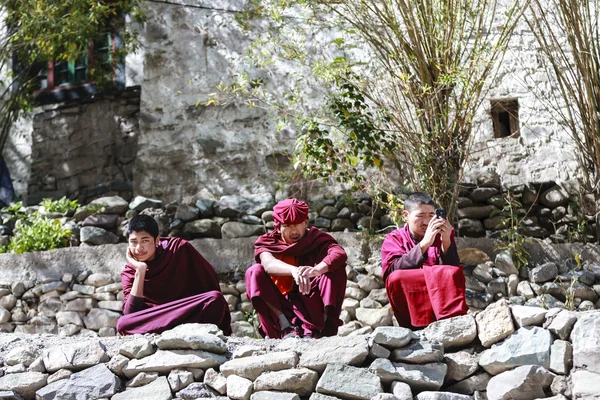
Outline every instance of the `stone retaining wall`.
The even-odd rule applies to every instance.
[[[186,324],[159,335],[134,336],[117,339],[80,338],[76,341],[40,336],[0,335],[0,353],[2,360],[0,383],[0,399],[25,399],[51,400],[68,399],[156,400],[209,398],[241,400],[325,400],[348,399],[381,400],[457,400],[480,399],[494,400],[548,398],[556,400],[599,398],[600,391],[600,311],[577,313],[557,309],[545,310],[535,307],[509,306],[507,302],[500,302],[479,313],[436,322],[418,332],[398,327],[378,327],[373,330],[355,331],[347,336],[317,339],[255,340],[227,338],[213,325]]]

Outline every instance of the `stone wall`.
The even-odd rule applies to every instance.
[[[178,201],[200,193],[205,197],[217,198],[222,195],[273,192],[280,188],[278,172],[291,166],[287,154],[293,150],[294,132],[288,131],[277,133],[268,117],[261,111],[231,104],[226,107],[197,107],[197,102],[206,100],[220,82],[230,82],[235,72],[244,72],[252,76],[262,76],[260,72],[249,67],[242,56],[251,40],[238,30],[233,13],[171,5],[151,4],[147,28],[141,128],[144,134],[139,145],[134,184],[136,194]],[[480,172],[490,170],[498,173],[504,186],[553,181],[562,185],[571,193],[577,185],[578,167],[569,136],[554,120],[555,114],[546,100],[552,95],[553,83],[544,75],[543,60],[536,43],[526,24],[522,21],[512,38],[509,51],[499,66],[499,75],[489,86],[488,98],[482,105],[475,124],[472,152],[465,176],[465,182],[475,183]],[[520,136],[494,139],[490,106],[491,99],[515,98],[519,100]],[[205,7],[222,8],[223,4],[234,11],[239,7],[238,1],[218,2],[204,2]],[[285,79],[286,70],[283,66],[280,76],[263,77],[276,87],[280,79]],[[168,40],[173,46],[163,46]]]
[[[45,106],[42,111],[33,117],[33,123],[31,159],[31,170],[27,190],[27,203],[36,204],[44,197],[57,198],[64,196],[86,202],[104,194],[117,194],[130,199],[132,194],[133,167],[137,152],[139,107],[139,88],[130,88],[117,95],[101,95],[87,101],[49,106]]]

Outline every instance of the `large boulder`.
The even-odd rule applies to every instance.
[[[594,312],[583,313],[576,322],[571,333],[571,340],[573,347],[573,366],[576,368],[582,368],[595,373],[600,373],[600,311],[592,311]]]
[[[544,368],[539,366],[528,365],[519,367],[511,371],[504,372],[491,378],[487,386],[487,394],[489,400],[527,400],[546,397],[545,390],[549,387],[553,380],[555,375]]]
[[[423,333],[426,338],[431,341],[435,341],[443,344],[444,348],[450,348],[463,346],[471,343],[475,338],[477,334],[477,331],[475,319],[469,315],[464,315],[434,322],[424,329]]]
[[[214,206],[215,215],[222,217],[233,218],[237,218],[243,215],[252,215],[261,216],[263,212],[272,209],[275,204],[275,199],[271,193],[263,193],[262,194],[240,195],[230,195],[222,196],[218,202]]]

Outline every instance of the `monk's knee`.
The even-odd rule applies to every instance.
[[[129,317],[128,319],[126,315],[120,317],[117,321],[116,328],[117,332],[122,335],[127,335],[129,330]]]
[[[214,291],[210,291],[203,293],[206,297],[206,301],[208,302],[216,308],[219,308],[228,309],[228,304],[224,296],[221,292],[217,290],[212,290]]]
[[[388,291],[392,291],[392,292],[401,287],[402,273],[402,271],[393,271],[388,277],[385,283],[386,288]]]
[[[257,277],[266,273],[262,264],[254,264],[246,270],[245,275],[245,279],[246,283],[250,282]]]

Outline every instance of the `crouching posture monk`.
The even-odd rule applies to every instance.
[[[345,293],[346,277],[345,263],[347,259],[345,251],[330,235],[313,227],[308,229],[308,206],[303,202],[293,199],[287,199],[277,204],[273,209],[274,231],[261,236],[255,243],[255,259],[258,263],[248,269],[245,275],[247,295],[258,313],[263,334],[271,338],[296,337],[310,337],[314,338],[336,335],[340,324],[339,316]]]
[[[118,320],[117,331],[122,334],[151,333],[159,333],[183,323],[214,323],[227,335],[231,334],[231,319],[227,303],[222,295],[214,269],[198,252],[191,244],[181,238],[158,238],[158,224],[151,216],[140,215],[131,219],[126,230],[128,245],[126,257],[128,262],[121,274],[124,297],[123,316]]]
[[[403,215],[407,222],[405,226],[388,234],[382,246],[382,270],[388,297],[399,325],[408,328],[423,327],[437,320],[467,314],[465,294],[465,279],[462,269],[459,265],[459,259],[454,237],[454,230],[445,217],[436,217],[434,202],[427,194],[416,193],[409,196],[404,203]]]

